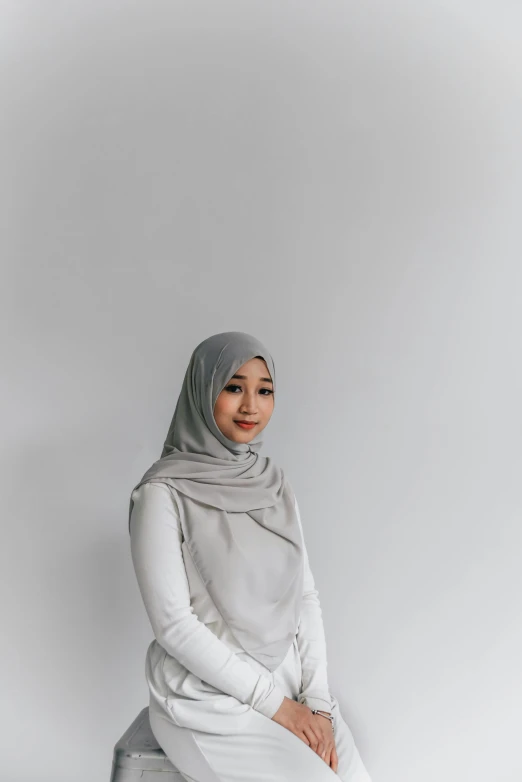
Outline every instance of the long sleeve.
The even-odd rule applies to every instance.
[[[182,535],[179,516],[168,487],[161,484],[144,484],[133,493],[134,504],[130,524],[132,559],[141,594],[156,640],[166,651],[192,673],[221,691],[234,697],[270,718],[274,715],[283,701],[285,695],[267,676],[258,674],[247,662],[242,660],[196,616],[190,602],[190,594],[181,545]]]
[[[311,708],[316,708],[331,712],[331,701],[327,677],[327,655],[325,634],[319,597],[310,567],[297,500],[295,503],[302,535],[305,554],[304,585],[301,616],[297,634],[297,640],[302,670],[302,682],[298,702],[304,703]]]

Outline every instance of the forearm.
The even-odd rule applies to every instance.
[[[282,703],[284,695],[267,676],[258,674],[248,663],[242,660],[204,624],[197,617],[190,609],[183,609],[162,618],[156,613],[152,624],[155,636],[162,647],[192,673],[224,693],[231,695],[271,718]]]

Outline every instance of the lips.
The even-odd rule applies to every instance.
[[[253,428],[256,424],[257,426],[257,422],[251,422],[247,421],[235,420],[236,425],[237,424],[243,428],[247,429]]]

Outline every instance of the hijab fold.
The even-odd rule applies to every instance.
[[[275,389],[275,367],[271,355],[260,341],[245,332],[232,331],[213,335],[199,344],[192,353],[160,459],[147,470],[131,494],[129,513],[129,530],[133,504],[132,493],[144,483],[163,483],[172,487],[180,518],[183,535],[194,563],[213,602],[242,649],[273,672],[284,660],[298,629],[303,591],[304,553],[293,490],[282,469],[269,457],[260,456],[262,433],[248,443],[236,442],[223,435],[212,414],[217,397],[236,371],[251,358],[260,357],[266,362]]]

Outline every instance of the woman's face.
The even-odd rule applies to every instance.
[[[241,366],[230,379],[217,398],[214,408],[214,417],[217,425],[221,432],[232,441],[248,443],[266,427],[274,409],[274,398],[271,377],[264,359],[253,358]],[[255,426],[243,429],[236,421],[244,421],[255,422]]]

